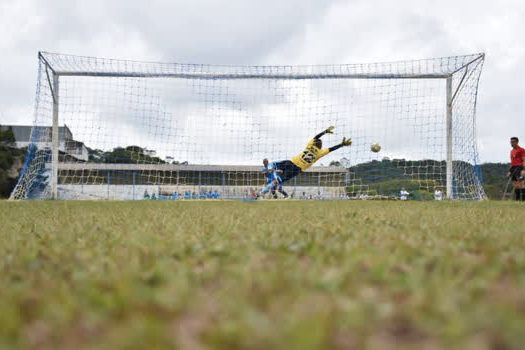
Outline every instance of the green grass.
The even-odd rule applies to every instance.
[[[257,349],[390,348],[520,348],[525,342],[525,206],[508,202],[457,203],[352,201],[344,202],[153,202],[2,202],[0,209],[0,348],[188,348]]]

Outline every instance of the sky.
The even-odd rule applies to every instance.
[[[486,60],[480,83],[477,116],[477,129],[480,158],[482,162],[507,162],[509,155],[509,136],[517,136],[525,140],[525,2],[512,0],[490,1],[483,0],[467,1],[350,0],[346,1],[277,0],[255,1],[195,0],[191,1],[77,0],[0,0],[0,124],[32,124],[39,50],[69,54],[166,62],[184,62],[222,64],[280,65],[350,63],[374,62],[447,56],[485,52]]]

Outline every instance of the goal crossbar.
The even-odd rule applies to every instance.
[[[226,80],[235,79],[269,79],[292,80],[327,79],[441,79],[448,78],[451,74],[422,74],[418,75],[410,74],[327,74],[320,75],[314,74],[208,74],[204,73],[200,74],[184,74],[162,73],[133,73],[103,72],[88,71],[84,72],[56,72],[55,74],[59,76],[68,76],[107,77],[150,78],[165,78],[196,79]]]
[[[140,62],[121,60],[109,60],[115,63],[128,63],[132,70],[114,69],[110,63],[107,70],[86,69],[82,66],[71,68],[67,61],[75,58],[96,59],[92,57],[83,57],[43,52],[39,52],[39,57],[52,71],[56,76],[73,77],[111,77],[134,78],[163,78],[217,80],[248,79],[293,80],[328,79],[446,79],[470,65],[484,58],[484,53],[470,55],[412,61],[429,65],[426,71],[410,72],[410,66],[399,66],[400,62],[391,62],[383,63],[379,66],[373,63],[338,65],[316,65],[282,66],[276,65],[254,66],[214,65],[201,64],[161,63]],[[447,60],[451,62],[450,69],[443,70],[443,65],[433,71],[432,61]],[[381,72],[381,67],[394,67],[402,71],[396,72]],[[147,71],[140,71],[141,65],[154,65]]]

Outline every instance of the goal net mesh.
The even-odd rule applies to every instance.
[[[289,159],[300,153],[311,138],[331,125],[335,126],[334,133],[323,137],[323,147],[335,146],[345,137],[352,139],[352,145],[329,153],[308,170],[284,184],[285,190],[296,198],[399,198],[401,189],[409,192],[408,198],[433,199],[437,190],[444,198],[465,199],[484,199],[476,142],[476,104],[478,85],[484,59],[483,54],[387,63],[301,66],[235,66],[140,62],[46,53],[40,53],[34,120],[25,165],[11,199],[192,199],[241,198],[253,195],[267,181],[261,172],[263,158],[268,158],[270,162]],[[381,145],[381,152],[372,153],[370,147],[375,141]],[[56,132],[53,140],[53,120]]]

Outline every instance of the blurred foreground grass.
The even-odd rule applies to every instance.
[[[2,202],[0,206],[0,348],[189,348],[257,349],[388,348],[519,348],[525,345],[525,206],[507,202],[457,203],[348,201],[342,202],[154,202]]]

